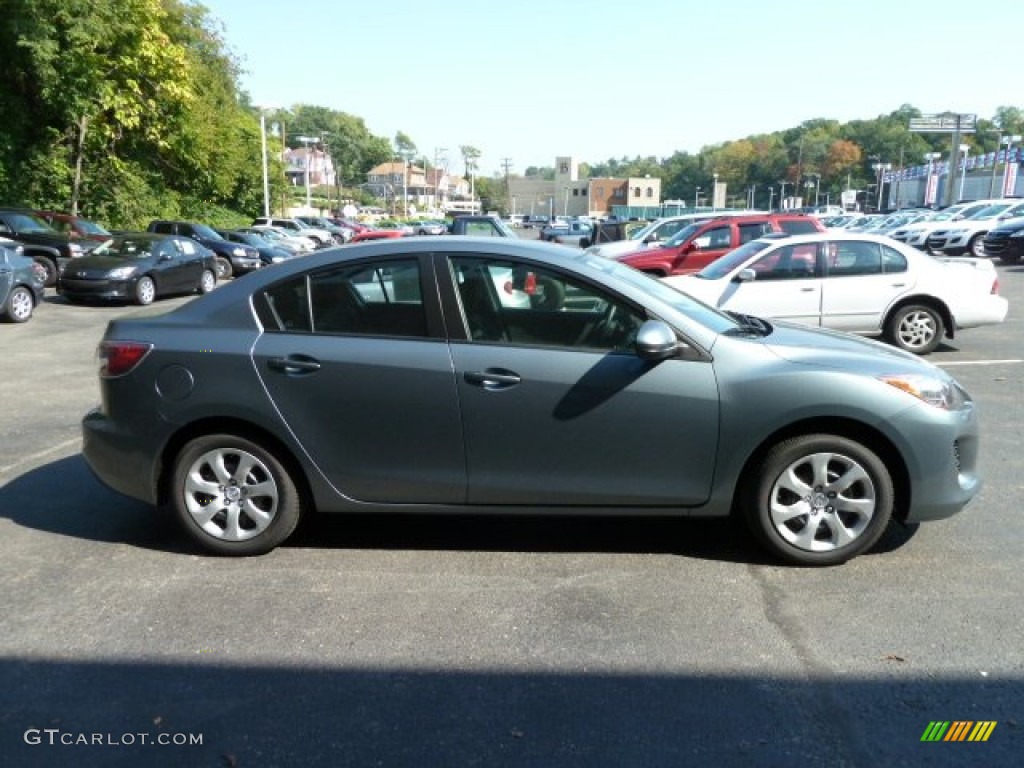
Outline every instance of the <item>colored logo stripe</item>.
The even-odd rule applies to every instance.
[[[920,739],[923,742],[935,742],[940,741],[953,742],[974,741],[972,742],[988,741],[998,721],[930,721]]]

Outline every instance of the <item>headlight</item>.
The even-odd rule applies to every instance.
[[[272,258],[272,263],[279,263],[285,261],[285,257],[279,256],[275,256],[273,257]]]
[[[968,231],[964,229],[953,229],[948,231],[948,235],[951,237],[957,237],[961,236]]]
[[[232,249],[232,255],[239,257],[243,257],[247,254],[244,249],[240,247],[236,247]]]
[[[945,380],[922,374],[895,374],[880,376],[880,380],[913,396],[930,405],[946,410],[955,410],[962,406],[967,399],[962,389],[953,380]]]
[[[1009,237],[1014,238],[1024,238],[1024,229],[1023,229],[1016,231],[1009,235]]]
[[[69,251],[73,257],[77,257],[83,255],[84,252],[82,246],[76,243],[69,243]]]
[[[125,279],[131,277],[136,271],[136,267],[132,266],[126,266],[113,269],[108,274],[109,277],[113,279]]]

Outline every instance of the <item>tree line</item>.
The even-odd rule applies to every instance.
[[[372,167],[400,156],[429,168],[433,160],[418,155],[411,136],[400,131],[393,140],[372,134],[361,117],[314,104],[269,110],[255,104],[240,85],[241,65],[232,52],[217,21],[204,7],[181,0],[7,0],[0,22],[0,56],[7,73],[0,83],[0,180],[4,204],[66,210],[91,217],[113,227],[139,227],[153,218],[188,218],[226,225],[260,214],[263,202],[260,113],[266,117],[271,197],[277,207],[288,198],[281,149],[298,146],[296,136],[315,137],[331,155],[341,184],[356,190]],[[809,120],[791,129],[708,146],[695,153],[677,152],[667,158],[629,157],[580,164],[582,176],[651,176],[661,179],[663,197],[690,199],[697,187],[708,190],[715,176],[735,191],[785,182],[799,186],[812,178],[821,195],[873,184],[873,162],[891,163],[894,168],[921,163],[925,152],[949,153],[949,136],[910,133],[909,120],[922,112],[905,104],[890,114],[846,123],[825,119]],[[1024,112],[1007,105],[990,117],[978,117],[978,132],[962,137],[973,155],[996,149],[1001,134],[1024,132]],[[477,195],[488,210],[508,207],[502,175],[474,178],[482,151],[469,145],[460,147],[463,173],[475,179]],[[552,168],[528,168],[525,175],[553,175]]]

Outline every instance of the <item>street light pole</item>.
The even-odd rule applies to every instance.
[[[768,211],[771,212],[774,210],[774,194],[775,196],[774,186],[769,185],[769,193],[770,197]]]
[[[928,170],[926,180],[924,203],[926,207],[930,206],[935,202],[933,198],[933,181],[934,161],[941,157],[941,153],[937,152],[929,152],[924,154],[924,158],[928,165]]]
[[[701,190],[701,187],[697,186],[695,189],[694,208],[697,208],[699,204],[699,194]]]
[[[782,180],[779,182],[780,186],[780,210],[783,210],[785,207],[785,189],[787,182]]]
[[[266,129],[265,113],[262,107],[259,107],[260,113],[261,153],[261,157],[264,211],[264,218],[270,219],[269,180]]]
[[[960,152],[963,158],[963,167],[961,175],[959,191],[959,200],[964,200],[964,189],[967,172],[967,162],[970,147],[966,144],[960,144],[959,147]]]

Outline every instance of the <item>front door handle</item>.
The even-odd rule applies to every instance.
[[[516,373],[503,369],[488,369],[484,371],[470,372],[464,372],[464,379],[467,383],[478,386],[491,391],[512,387],[521,383],[521,377]]]
[[[289,374],[307,374],[319,371],[322,363],[314,358],[304,355],[291,355],[286,357],[270,358],[267,363],[269,368],[273,370],[283,372]]]

